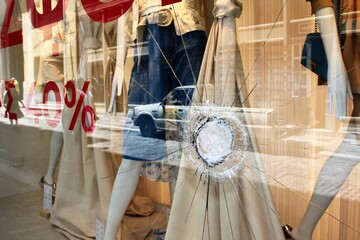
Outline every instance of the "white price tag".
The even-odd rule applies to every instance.
[[[52,200],[53,190],[52,186],[51,186],[44,184],[44,188],[43,203],[44,209],[46,209],[50,211],[52,207]]]
[[[105,229],[105,224],[97,218],[96,221],[96,240],[102,240],[104,239]]]

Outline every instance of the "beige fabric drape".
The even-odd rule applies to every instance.
[[[270,239],[277,240],[284,239],[280,225],[265,176],[255,136],[251,128],[247,128],[251,143],[245,159],[245,168],[239,171],[237,177],[227,181],[207,183],[200,182],[200,174],[191,169],[184,154],[183,154],[166,236],[168,240],[185,239],[243,239],[247,240],[254,239]],[[243,72],[241,58],[236,39],[235,17],[239,17],[242,9],[241,3],[233,0],[215,0],[214,14],[216,18],[210,33],[194,98],[194,105],[209,101],[223,107],[249,107],[246,100],[248,95]],[[251,126],[251,115],[245,115],[246,124]]]
[[[56,201],[52,208],[51,223],[53,224],[70,239],[90,239],[95,237],[95,224],[96,218],[103,220],[106,216],[108,205],[107,203],[111,194],[112,180],[110,177],[107,184],[108,191],[101,189],[103,194],[100,196],[99,189],[98,174],[102,175],[113,176],[113,172],[105,172],[111,170],[108,166],[103,165],[110,161],[105,161],[105,156],[101,149],[91,148],[88,147],[92,140],[82,128],[81,113],[77,118],[74,130],[68,130],[72,118],[74,114],[75,107],[69,108],[64,104],[62,115],[62,120],[64,128],[63,133],[64,142],[60,164],[57,184]],[[101,44],[100,39],[102,28],[102,24],[92,22],[78,5],[78,13],[80,17],[80,28],[83,30],[80,60],[76,80],[77,90],[76,94],[77,102],[79,98],[84,81],[100,77],[103,73],[102,62],[89,63],[89,51],[100,48]],[[88,104],[94,106],[91,102],[91,97],[87,95],[82,107]],[[103,188],[106,187],[103,181],[101,183]]]

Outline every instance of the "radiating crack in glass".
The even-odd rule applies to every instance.
[[[233,227],[230,217],[230,212],[227,199],[225,189],[223,184],[222,183],[222,188],[225,201],[226,205],[226,210],[229,223],[232,237],[233,240],[235,240],[233,231]]]

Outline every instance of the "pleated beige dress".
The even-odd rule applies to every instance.
[[[199,172],[194,170],[189,164],[185,150],[183,150],[182,158],[166,235],[166,239],[173,240],[179,239],[196,240],[200,239],[247,240],[255,239],[259,240],[279,240],[284,239],[279,220],[274,205],[260,157],[256,138],[251,128],[246,128],[249,139],[249,145],[244,156],[244,167],[240,170],[230,179],[219,181],[202,181]],[[222,107],[250,107],[247,100],[248,92],[243,71],[241,58],[236,38],[236,32],[235,17],[239,17],[242,9],[242,4],[235,0],[215,0],[214,16],[216,17],[210,33],[193,102],[196,106],[200,103],[210,102]],[[251,114],[244,115],[245,125],[252,125]]]
[[[70,239],[94,239],[96,235],[96,220],[97,218],[104,222],[106,221],[109,200],[116,171],[110,159],[106,159],[105,153],[100,149],[90,146],[98,141],[83,130],[81,112],[85,105],[90,105],[95,109],[90,93],[93,82],[91,82],[78,116],[73,130],[69,130],[70,123],[75,113],[75,106],[69,108],[65,103],[62,112],[63,134],[64,142],[60,161],[55,202],[51,212],[51,222],[56,228]],[[75,81],[76,89],[76,104],[78,103],[82,88],[85,81],[92,81],[103,76],[103,63],[100,61],[91,61],[90,53],[94,59],[94,51],[102,47],[100,40],[104,25],[100,23],[93,22],[86,14],[81,6],[81,2],[77,0],[77,11],[79,19],[80,36],[76,37],[81,41],[80,50],[80,59],[77,73]],[[102,56],[102,51],[95,53],[95,58]],[[90,121],[86,121],[88,125]]]

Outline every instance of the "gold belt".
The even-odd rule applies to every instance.
[[[156,24],[163,27],[169,26],[172,22],[173,20],[172,13],[170,9],[163,9],[156,12],[150,13],[146,15],[140,17],[139,23],[137,29],[137,40],[138,66],[139,68],[142,52],[142,47],[143,37],[145,26],[148,24]]]

